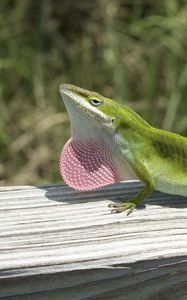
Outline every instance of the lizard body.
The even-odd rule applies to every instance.
[[[68,112],[71,124],[71,138],[65,146],[62,152],[60,162],[60,168],[62,176],[67,184],[76,189],[85,191],[94,189],[117,182],[138,179],[142,181],[145,185],[141,192],[133,199],[126,203],[120,204],[113,204],[114,212],[120,212],[124,210],[129,210],[128,213],[132,212],[136,205],[142,202],[155,189],[166,193],[187,196],[187,138],[173,133],[155,128],[151,126],[136,113],[132,110],[118,103],[95,92],[90,91],[68,84],[64,84],[60,86],[60,92]]]

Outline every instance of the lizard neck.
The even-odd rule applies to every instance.
[[[134,174],[126,161],[122,156],[118,142],[118,137],[115,131],[104,128],[97,120],[82,115],[76,111],[73,107],[69,107],[69,113],[71,125],[71,138],[64,147],[60,159],[60,171],[64,180],[67,184],[75,189],[85,191],[96,189],[108,185],[125,180],[135,178]]]

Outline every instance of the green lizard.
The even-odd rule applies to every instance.
[[[136,113],[130,109],[117,103],[111,99],[105,97],[95,92],[90,91],[68,84],[64,84],[60,86],[60,92],[68,112],[71,124],[71,137],[64,147],[60,159],[60,168],[61,174],[67,184],[77,190],[87,191],[118,182],[129,180],[140,180],[145,184],[141,192],[134,198],[125,203],[119,204],[112,204],[113,209],[112,212],[121,212],[128,209],[128,214],[132,212],[137,204],[141,203],[155,189],[166,193],[187,196],[187,138],[181,136],[170,132],[154,128],[145,121]]]

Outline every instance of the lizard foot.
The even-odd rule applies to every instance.
[[[136,206],[133,202],[126,202],[128,203],[118,204],[109,204],[108,207],[112,207],[113,209],[112,208],[111,213],[120,213],[124,211],[128,210],[127,215],[131,214],[134,210]]]

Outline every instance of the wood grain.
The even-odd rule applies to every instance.
[[[73,190],[64,185],[35,187],[27,186],[0,188],[0,299],[53,299],[90,299],[123,299],[127,300],[142,299],[179,299],[183,300],[187,299],[187,198],[162,194],[155,191],[142,207],[127,217],[125,213],[117,214],[111,214],[108,204],[122,197],[132,197],[141,189],[142,183],[135,181],[115,185],[92,192],[82,193]]]

